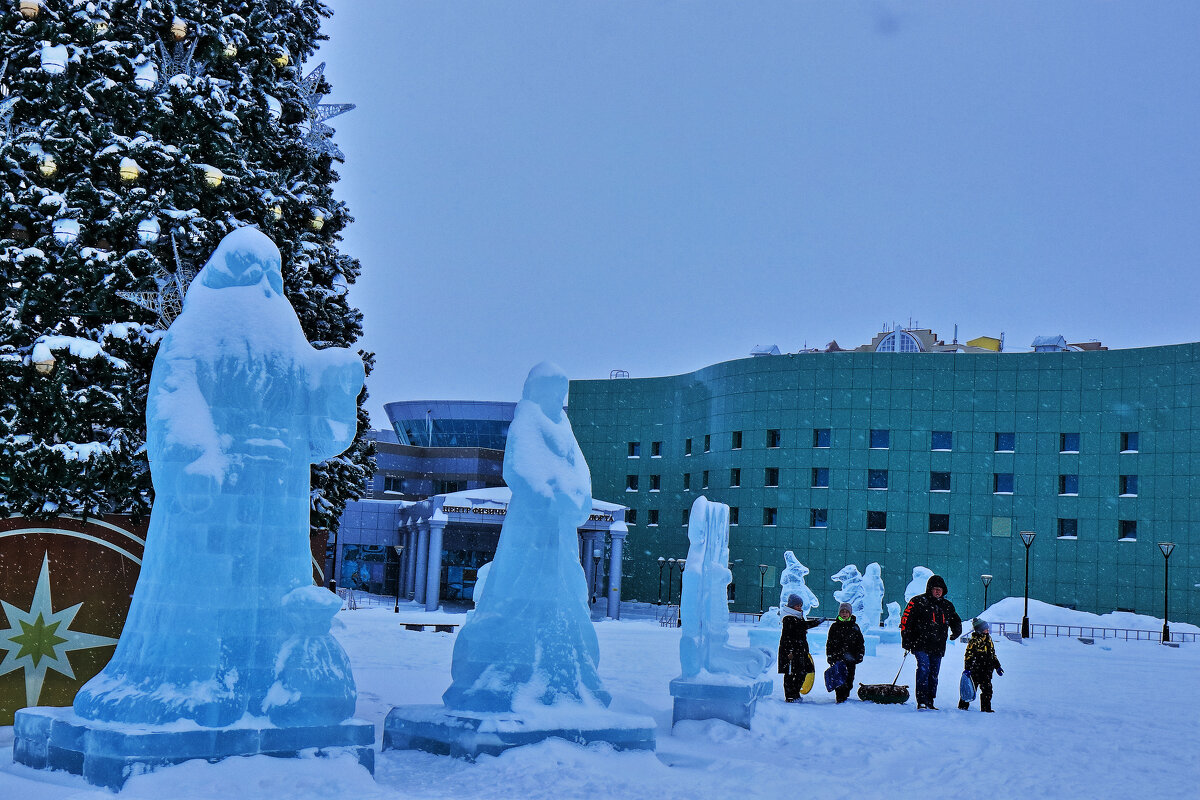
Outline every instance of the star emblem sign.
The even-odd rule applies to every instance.
[[[83,603],[79,603],[56,612],[52,608],[48,554],[44,554],[43,563],[30,608],[22,610],[5,601],[0,600],[9,628],[0,630],[0,650],[8,651],[0,662],[0,676],[21,668],[24,672],[27,706],[37,706],[47,670],[51,669],[71,679],[76,678],[67,656],[71,651],[116,645],[117,639],[70,630],[70,626]]]

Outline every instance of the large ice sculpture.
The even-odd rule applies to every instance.
[[[771,661],[771,653],[765,649],[734,647],[729,644],[728,587],[733,576],[727,566],[729,559],[729,507],[701,496],[694,501],[689,516],[689,549],[682,581],[680,612],[682,632],[680,644],[681,676],[671,681],[670,689],[674,699],[674,723],[684,719],[721,719],[748,728],[758,699],[769,694],[773,684],[762,676]]]
[[[881,567],[877,562],[868,564],[862,578],[861,587],[861,614],[856,610],[857,621],[864,634],[876,631],[879,627],[880,620],[882,615],[882,605],[885,592],[884,583],[881,576]]]
[[[841,589],[833,591],[834,599],[840,603],[849,603],[857,616],[862,608],[863,586],[862,576],[857,567],[852,564],[844,567],[832,576],[831,580],[841,583]]]
[[[77,735],[82,774],[93,782],[118,787],[132,770],[199,757],[210,759],[261,752],[284,754],[307,748],[349,746],[369,766],[374,732],[369,724],[350,724],[357,696],[348,658],[329,630],[340,603],[332,593],[312,585],[309,521],[310,465],[345,451],[356,432],[356,398],[364,383],[361,358],[347,348],[312,349],[283,291],[280,252],[263,233],[244,227],[227,235],[190,286],[182,312],[162,340],[153,367],[147,405],[147,450],[156,494],[142,567],[126,624],[111,662],[76,695],[73,709],[33,709],[17,726],[16,760],[69,770],[71,758],[38,762],[38,735],[53,736],[56,750],[66,734],[49,733],[54,724],[80,730],[113,729],[103,750],[91,750],[93,737]],[[204,731],[235,731],[222,739]]]
[[[512,492],[496,552],[472,616],[458,633],[453,652],[451,686],[443,693],[444,706],[405,706],[392,709],[385,724],[384,748],[415,749],[473,757],[557,735],[577,741],[607,741],[621,748],[654,749],[653,720],[608,713],[610,698],[598,675],[599,646],[589,613],[587,585],[580,560],[578,528],[586,522],[592,507],[590,473],[564,410],[569,380],[555,365],[543,363],[531,369],[510,425],[504,457],[503,476]]]
[[[912,579],[905,590],[905,602],[906,604],[918,595],[925,593],[929,579],[935,573],[930,569],[923,566],[915,566],[912,571]]]
[[[819,606],[819,600],[807,585],[805,579],[810,570],[797,559],[793,552],[789,550],[784,552],[785,567],[780,577],[781,590],[779,608],[787,607],[789,597],[794,594],[801,598],[805,618],[812,609]]]

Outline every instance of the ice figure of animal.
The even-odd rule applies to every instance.
[[[841,583],[842,588],[833,592],[835,600],[840,603],[849,603],[857,616],[862,607],[863,583],[861,574],[856,566],[851,564],[844,567],[832,576],[831,580]]]
[[[856,607],[855,612],[858,625],[864,634],[879,627],[885,590],[881,574],[881,568],[878,563],[873,562],[867,565],[866,570],[862,577],[860,598],[861,606],[861,613]]]
[[[810,570],[797,559],[793,552],[789,550],[784,552],[785,567],[780,576],[781,593],[780,597],[779,608],[786,608],[788,599],[791,595],[798,595],[802,601],[803,613],[806,619],[808,611],[819,606],[819,600],[807,585],[805,579]]]
[[[163,338],[154,362],[147,402],[147,447],[155,495],[144,558],[127,621],[111,662],[75,696],[74,711],[84,720],[152,726],[187,720],[206,727],[225,727],[243,718],[266,718],[277,727],[336,725],[352,716],[357,695],[347,655],[328,631],[341,602],[334,594],[312,585],[309,521],[310,465],[340,454],[351,444],[356,432],[356,400],[364,381],[361,357],[346,348],[311,348],[283,291],[280,252],[263,233],[243,227],[227,235],[189,287],[182,312]]]
[[[733,576],[727,566],[729,559],[729,506],[711,501],[702,496],[694,501],[690,512],[688,529],[689,549],[682,581],[680,612],[681,625],[680,656],[682,678],[689,679],[702,675],[730,675],[741,678],[753,679],[761,675],[770,663],[771,654],[765,650],[732,646],[728,644],[729,611],[727,590]]]
[[[905,593],[905,602],[906,604],[918,595],[925,593],[929,578],[935,573],[930,569],[923,566],[915,566],[912,571],[912,579],[906,588]]]
[[[563,703],[605,706],[611,701],[598,676],[599,646],[589,613],[587,585],[579,558],[578,529],[589,517],[592,502],[590,474],[564,411],[568,386],[566,374],[550,363],[541,363],[530,371],[508,433],[502,473],[512,492],[495,556],[474,613],[459,632],[453,649],[452,684],[442,696],[446,709],[477,712],[523,711]]]
[[[884,622],[883,627],[885,630],[898,631],[899,629],[902,611],[900,605],[895,602],[889,602],[887,605],[888,616]]]

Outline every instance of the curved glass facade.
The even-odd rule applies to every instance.
[[[506,402],[459,401],[405,401],[385,404],[385,410],[401,444],[422,447],[472,447],[503,450],[516,403]]]

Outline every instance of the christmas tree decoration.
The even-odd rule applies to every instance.
[[[18,8],[21,15],[28,19],[36,19],[39,15],[42,4],[41,0],[20,0]]]
[[[38,171],[43,177],[50,178],[57,174],[58,170],[58,165],[56,160],[53,155],[45,154],[39,162],[38,167]]]
[[[187,21],[177,16],[172,19],[170,29],[171,35],[175,42],[181,42],[188,36],[189,28]]]
[[[160,92],[165,90],[175,76],[183,75],[193,79],[203,74],[205,66],[204,62],[195,62],[193,58],[199,40],[192,40],[190,45],[178,40],[169,53],[166,44],[159,38],[156,43],[158,80],[156,87]]]
[[[278,204],[275,204],[269,208],[269,213],[273,222],[277,222],[281,220],[283,215],[283,211],[282,206]]]
[[[141,220],[137,227],[137,235],[139,243],[144,245],[148,245],[156,243],[160,237],[160,224],[157,218],[152,217]]]
[[[69,51],[66,45],[58,45],[52,46],[47,44],[42,47],[40,54],[41,69],[45,72],[52,75],[60,75],[66,72],[69,59]]]
[[[272,63],[277,67],[281,69],[286,68],[290,63],[291,58],[289,53],[283,49],[278,49],[272,57]]]
[[[78,238],[80,230],[80,226],[78,220],[67,218],[54,219],[52,226],[53,234],[56,241],[60,244],[66,246],[74,243]]]
[[[119,175],[122,182],[131,183],[137,181],[142,175],[144,171],[137,161],[129,157],[123,157],[120,162],[119,167]]]
[[[53,374],[56,364],[56,360],[52,352],[47,348],[44,353],[38,355],[31,361],[37,374],[45,376]]]
[[[324,213],[319,210],[314,210],[311,215],[308,224],[310,229],[317,232],[321,231],[324,228],[326,219]]]
[[[325,153],[336,159],[344,161],[344,155],[332,141],[331,137],[336,132],[325,121],[354,109],[355,104],[321,104],[325,94],[319,91],[326,65],[323,61],[307,75],[299,84],[299,92],[306,109],[306,130],[302,140],[305,147],[315,154]]]
[[[159,72],[156,64],[152,61],[146,61],[136,66],[134,72],[134,82],[136,87],[143,91],[150,91],[158,86],[159,78]]]
[[[202,164],[197,166],[201,169],[206,185],[212,188],[216,188],[220,186],[224,177],[223,171],[211,165]]]
[[[160,265],[155,275],[156,291],[117,291],[117,296],[154,313],[157,317],[162,329],[166,330],[181,312],[187,290],[198,271],[185,262],[180,258],[177,240],[172,235],[172,250],[175,261],[175,270],[170,272]]]
[[[238,53],[238,49],[236,45],[232,43],[225,43],[221,52],[222,58],[229,60],[235,59]]]
[[[104,20],[97,20],[89,25],[94,36],[101,37],[105,36],[109,31],[109,24]]]

